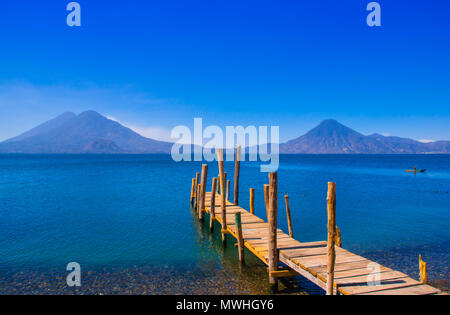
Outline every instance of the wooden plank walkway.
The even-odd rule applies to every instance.
[[[431,286],[424,284],[411,278],[405,274],[388,268],[336,246],[335,283],[335,293],[339,292],[345,295],[423,295],[438,294],[442,292]],[[325,290],[326,290],[327,267],[327,241],[302,243],[290,237],[278,228],[277,239],[280,252],[279,261],[287,266],[292,271],[296,272]],[[268,233],[269,225],[263,220],[240,207],[234,205],[227,201],[226,214],[227,232],[237,239],[237,229],[235,223],[235,213],[240,211],[242,219],[242,228],[245,247],[268,266]],[[215,220],[222,224],[221,217],[220,195],[216,193]],[[209,205],[212,195],[210,191],[205,193],[205,212],[210,213]],[[379,280],[377,284],[368,282],[370,275],[373,282]]]

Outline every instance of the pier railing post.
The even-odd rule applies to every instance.
[[[200,201],[201,195],[201,184],[197,184],[197,189],[195,205],[195,209],[197,217],[199,216]]]
[[[195,182],[195,178],[192,178],[191,194],[191,196],[190,200],[191,206],[193,206],[195,195],[195,189],[196,185]]]
[[[254,188],[250,188],[250,213],[254,215],[255,213],[255,204],[254,206],[255,198],[255,190]]]
[[[226,243],[227,226],[226,213],[226,201],[225,186],[226,174],[224,170],[224,153],[223,149],[217,149],[217,157],[219,169],[220,179],[220,183],[219,183],[221,191],[221,208],[222,234],[222,240],[224,246]]]
[[[269,194],[270,186],[268,185],[264,185],[264,195],[265,201],[266,213],[267,221],[269,217]]]
[[[220,189],[221,183],[220,185],[221,181],[221,178],[219,173],[217,177],[218,178],[217,193],[220,194],[221,194]]]
[[[292,238],[294,237],[293,234],[292,222],[291,217],[290,207],[289,203],[289,199],[288,195],[285,195],[285,199],[286,209],[288,225],[289,232],[289,236]]]
[[[227,201],[231,200],[230,199],[230,186],[231,182],[232,181],[228,180],[227,181],[226,197]]]
[[[328,230],[328,237],[327,248],[328,252],[327,259],[327,286],[326,295],[334,295],[334,272],[336,257],[335,247],[336,227],[336,184],[331,182],[328,183],[327,206],[328,222],[327,226]]]
[[[197,209],[198,200],[199,198],[199,194],[198,187],[200,179],[200,173],[198,172],[196,173],[195,182],[195,190],[196,188],[195,197],[195,201],[194,208]]]
[[[234,188],[234,204],[237,206],[239,203],[239,185],[240,167],[241,149],[241,145],[236,148],[235,165],[235,169]]]
[[[269,274],[269,278],[270,292],[275,294],[278,290],[278,282],[277,278],[272,276],[272,271],[277,271],[278,267],[278,260],[277,237],[277,194],[278,194],[277,187],[277,172],[269,174],[270,191],[269,198],[269,209],[268,224],[269,228],[268,239],[268,256]]]
[[[423,261],[421,255],[419,255],[419,266],[420,276],[420,280],[423,284],[427,284],[428,280],[427,271],[427,263]]]
[[[335,240],[336,246],[341,248],[342,246],[342,239],[341,232],[337,226],[336,227],[336,236]]]
[[[213,178],[212,185],[211,195],[210,206],[210,231],[213,231],[215,215],[215,200],[216,192],[217,178]]]
[[[235,215],[235,223],[237,230],[237,239],[238,243],[239,259],[240,263],[244,263],[244,242],[242,229],[241,216],[241,212],[236,212]]]
[[[205,199],[206,195],[206,188],[207,180],[208,166],[207,164],[203,164],[202,166],[201,181],[201,189],[200,206],[198,215],[200,220],[202,221],[204,218]]]
[[[221,184],[220,184],[222,181],[220,174],[220,172],[218,176],[219,183],[218,188],[217,190],[220,195],[224,194],[226,196],[225,198],[227,199],[227,196],[228,192],[226,188],[227,185],[227,172],[224,172],[224,187],[225,189],[222,190]]]

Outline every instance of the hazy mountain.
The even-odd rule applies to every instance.
[[[395,137],[388,137],[377,134],[366,136],[347,127],[334,120],[325,120],[306,134],[300,137],[280,145],[280,152],[292,154],[298,153],[313,154],[335,154],[350,153],[373,154],[403,154],[434,153],[450,153],[450,141],[443,141],[428,143],[424,143],[410,139]]]
[[[18,136],[5,141],[5,143],[10,142],[14,142],[23,140],[35,136],[46,133],[50,131],[58,128],[62,126],[69,121],[77,116],[71,112],[67,112],[63,114],[40,125]]]
[[[70,113],[66,113],[16,137],[8,140],[0,144],[0,153],[129,153],[133,154],[156,153],[169,153],[172,146],[171,143],[158,141],[144,137],[114,121],[110,120],[94,111],[87,111],[77,115]]]
[[[42,153],[51,154],[68,153],[79,154],[83,153],[92,154],[118,154],[122,153],[137,154],[170,153],[172,143],[158,141],[144,137],[114,121],[110,120],[94,111],[87,111],[77,115],[70,113],[65,113],[18,136],[0,143],[0,153],[16,153],[35,154]],[[387,154],[450,153],[450,141],[443,141],[424,143],[410,139],[395,137],[389,137],[378,134],[366,136],[347,127],[334,120],[326,120],[303,136],[280,145],[280,153],[293,154],[297,153],[312,154],[340,154],[344,153]]]

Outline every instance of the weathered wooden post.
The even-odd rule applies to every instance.
[[[224,179],[225,187],[224,192],[225,196],[227,192],[226,186],[227,182],[227,177],[228,179],[227,174],[228,176],[227,172],[224,171]]]
[[[342,246],[342,241],[341,232],[337,226],[336,227],[336,236],[335,240],[336,246],[341,248]]]
[[[289,235],[292,239],[294,237],[293,234],[292,222],[291,217],[290,207],[289,203],[289,199],[288,195],[285,195],[285,200],[287,216],[288,226],[289,231]]]
[[[220,174],[218,174],[217,178],[218,178],[217,193],[220,194],[221,193],[220,190],[220,185],[221,181]]]
[[[230,193],[230,187],[231,181],[229,180],[227,180],[226,196],[227,201],[229,201]]]
[[[200,182],[200,173],[198,172],[196,173],[195,182],[196,180],[195,185],[195,190],[196,188],[195,197],[195,201],[194,208],[197,209],[199,196],[198,185]]]
[[[419,264],[420,276],[420,280],[423,284],[427,284],[428,283],[427,270],[427,263],[423,261],[421,255],[419,255]]]
[[[199,213],[200,202],[201,192],[201,184],[198,184],[197,187],[196,199],[195,204],[195,209],[197,217],[198,217]]]
[[[254,206],[255,198],[255,190],[254,188],[250,188],[250,213],[254,215],[255,213],[255,204]]]
[[[191,197],[190,199],[191,207],[194,203],[195,193],[195,189],[196,185],[195,182],[195,178],[192,178],[191,194]]]
[[[237,230],[237,239],[238,243],[239,259],[240,263],[244,263],[244,242],[242,229],[241,216],[241,212],[236,212],[235,215],[235,223]]]
[[[215,215],[215,195],[217,182],[217,178],[213,178],[212,185],[211,195],[210,206],[210,231],[213,231]]]
[[[270,186],[268,185],[264,185],[264,196],[265,200],[266,214],[267,219],[268,221],[269,213],[269,194]]]
[[[208,166],[207,164],[203,164],[202,166],[201,181],[201,189],[200,206],[198,216],[199,214],[199,219],[202,221],[204,218],[204,213],[206,194],[206,188],[207,180]]]
[[[217,190],[220,195],[222,195],[225,190],[226,193],[226,189],[224,190],[223,191],[222,188],[220,184],[221,182],[221,177],[219,172],[218,179],[219,184]],[[224,172],[225,180],[224,178],[225,185],[226,187],[227,179],[227,174],[228,173]]]
[[[196,175],[196,183],[199,184],[200,180],[200,172],[197,172]]]
[[[226,174],[224,170],[224,153],[223,149],[217,149],[217,157],[219,169],[220,179],[220,183],[219,183],[221,191],[221,209],[222,231],[221,230],[222,237],[222,241],[223,245],[226,245],[227,224],[226,217],[226,203],[225,186]]]
[[[328,232],[328,240],[327,247],[328,251],[327,260],[327,286],[326,295],[334,295],[334,272],[336,257],[335,248],[336,226],[336,184],[329,181],[328,186],[327,204],[328,222],[328,226],[327,224]]]
[[[270,191],[269,198],[269,209],[268,224],[269,228],[268,239],[268,253],[269,275],[270,293],[276,293],[278,290],[278,279],[271,274],[278,270],[278,260],[277,237],[277,210],[278,212],[277,203],[277,172],[269,174]]]
[[[235,169],[234,188],[234,204],[237,206],[239,203],[239,184],[240,168],[241,148],[241,146],[238,146],[236,150],[235,163]]]

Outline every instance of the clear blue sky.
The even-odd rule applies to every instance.
[[[3,0],[0,6],[0,141],[13,136],[63,112],[93,109],[118,120],[150,136],[162,137],[173,127],[180,124],[191,125],[194,117],[203,117],[205,124],[232,125],[279,125],[282,140],[296,138],[325,118],[334,118],[365,134],[377,132],[420,139],[450,139],[450,0],[388,0],[379,1],[382,9],[382,27],[370,28],[366,23],[368,0],[291,0],[168,0],[136,1],[79,0],[82,10],[82,28],[69,28],[66,24],[66,6],[69,0]]]

